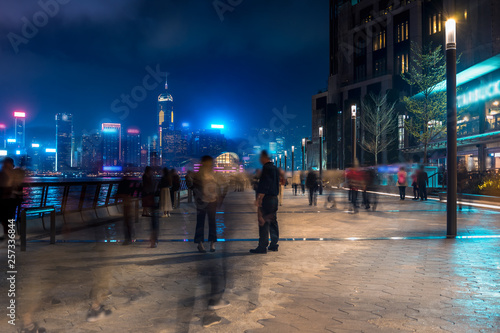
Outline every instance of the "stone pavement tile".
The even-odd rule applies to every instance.
[[[298,328],[294,326],[290,322],[286,321],[285,322],[279,321],[272,319],[268,319],[270,320],[262,320],[258,322],[264,327],[260,329],[255,330],[251,329],[247,331],[248,333],[257,332],[273,332],[280,333],[297,332],[301,332]]]

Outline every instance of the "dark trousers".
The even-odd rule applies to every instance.
[[[202,204],[197,207],[197,220],[194,243],[200,243],[204,242],[205,217],[208,216],[208,222],[209,230],[208,241],[213,242],[217,242],[216,227],[216,211],[217,201],[212,203],[206,203]]]
[[[0,205],[0,218],[3,228],[5,238],[8,234],[8,230],[9,220],[15,219],[16,211],[18,202],[14,199],[2,199]]]
[[[317,199],[316,195],[317,187],[309,187],[309,205],[316,205],[317,203],[316,199]]]
[[[298,184],[294,184],[292,185],[293,189],[293,192],[296,197],[298,190]]]
[[[422,184],[418,184],[419,191],[419,195],[421,200],[427,200],[427,195],[426,184],[424,183]]]
[[[418,199],[419,197],[419,191],[417,185],[414,185],[413,187],[413,191],[414,199]]]
[[[399,186],[400,199],[403,200],[405,200],[406,188],[406,186]]]
[[[302,195],[303,194],[305,193],[305,184],[301,184]]]
[[[267,196],[263,198],[261,209],[263,217],[265,221],[264,226],[259,226],[259,248],[264,249],[268,247],[278,247],[279,233],[279,229],[277,220],[278,200],[277,196]],[[271,242],[269,246],[269,238],[269,236],[271,238]]]
[[[157,207],[151,207],[151,239],[149,239],[153,242],[158,242],[159,232],[159,222],[158,211]]]
[[[178,191],[174,191],[171,187],[170,191],[170,195],[172,206],[172,208],[175,208],[175,196],[177,192]]]

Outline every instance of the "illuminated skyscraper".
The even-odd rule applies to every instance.
[[[0,149],[4,149],[6,146],[6,136],[5,138],[6,130],[6,125],[4,124],[0,124]]]
[[[73,153],[73,127],[72,114],[63,113],[59,113],[55,115],[56,125],[56,172],[63,172],[68,170],[72,167]]]
[[[115,123],[102,123],[102,134],[103,171],[121,171],[121,154],[122,150],[121,129],[121,124]]]
[[[81,165],[82,169],[89,172],[96,173],[102,170],[102,140],[101,135],[98,130],[94,133],[82,135],[82,142]]]
[[[126,138],[124,150],[124,163],[126,167],[131,168],[140,168],[141,164],[141,142],[140,131],[137,129],[128,129],[126,134]]]
[[[14,112],[15,122],[15,137],[16,143],[19,148],[24,148],[25,146],[25,119],[26,115],[25,112],[20,111],[16,111]]]
[[[167,80],[165,83],[165,88],[166,92],[159,95],[158,100],[158,117],[159,133],[158,137],[159,147],[160,153],[163,153],[163,132],[172,131],[174,130],[174,123],[173,100],[172,95],[167,92],[168,88]]]

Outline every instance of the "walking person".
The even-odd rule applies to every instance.
[[[398,172],[397,175],[397,179],[399,190],[400,196],[400,200],[405,200],[406,189],[407,185],[407,174],[404,167],[402,167],[404,166],[400,167]]]
[[[172,191],[171,192],[172,184],[172,179],[170,171],[166,168],[164,168],[162,177],[159,184],[160,196],[160,212],[162,212],[164,217],[170,217],[170,213],[173,209],[171,197]]]
[[[418,171],[414,171],[411,176],[412,180],[413,193],[414,197],[412,200],[418,200],[419,198],[419,193],[417,179],[417,175]]]
[[[172,169],[170,175],[171,179],[171,183],[170,194],[172,208],[177,208],[179,204],[177,198],[181,185],[181,179],[176,169]]]
[[[124,241],[121,245],[131,245],[134,241],[135,235],[134,224],[132,220],[132,185],[131,178],[126,174],[119,183],[116,195],[117,199],[121,199],[123,207],[124,237]]]
[[[263,166],[257,189],[257,199],[255,204],[258,208],[259,240],[258,248],[250,250],[250,253],[259,254],[264,254],[268,251],[278,251],[279,230],[277,218],[278,205],[279,183],[280,176],[277,168],[272,162],[266,150],[263,150],[260,155],[260,161]],[[269,235],[271,239],[271,243],[269,245]]]
[[[300,181],[300,173],[298,172],[294,172],[292,178],[292,187],[293,195],[296,196],[297,196],[298,188],[301,182]]]
[[[305,191],[306,177],[307,177],[305,171],[302,170],[300,173],[300,183],[302,194],[303,195],[305,195]]]
[[[8,230],[9,220],[15,219],[17,204],[14,194],[15,180],[14,181],[15,176],[14,161],[11,157],[6,157],[3,161],[2,169],[0,172],[0,216],[4,234],[0,238],[2,241],[8,237]]]
[[[426,173],[423,165],[421,165],[417,174],[417,185],[419,189],[419,194],[421,202],[422,201],[427,201],[427,190],[428,176],[427,171]]]
[[[286,183],[286,179],[285,172],[283,171],[284,170],[280,168],[278,169],[280,177],[279,183],[280,181],[279,194],[279,205],[282,206],[283,200],[283,196]]]
[[[210,243],[210,252],[215,252],[215,243],[217,242],[216,225],[216,211],[218,199],[218,186],[213,169],[213,158],[209,156],[203,156],[201,159],[201,165],[199,171],[193,176],[193,184],[195,199],[197,210],[197,221],[194,242],[198,244],[197,248],[200,253],[205,253],[207,252],[204,246],[205,217],[208,217],[208,223],[209,229],[208,240]]]
[[[147,166],[144,173],[142,178],[143,184],[143,209],[146,209],[147,214],[145,215],[143,211],[143,216],[148,216],[151,217],[151,225],[150,248],[156,248],[158,244],[159,229],[159,225],[156,206],[155,199],[155,195],[156,185],[154,179],[154,175],[151,167]]]
[[[306,181],[306,187],[308,188],[309,194],[309,205],[312,206],[312,205],[316,206],[317,204],[317,199],[316,194],[318,187],[318,178],[315,172],[311,169],[310,169],[307,176]]]

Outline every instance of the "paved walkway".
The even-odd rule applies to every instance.
[[[257,231],[251,192],[229,194],[225,204],[217,215],[220,242],[216,253],[198,254],[192,242],[182,242],[193,238],[195,219],[193,206],[185,204],[170,218],[161,219],[161,242],[157,249],[149,249],[145,241],[127,247],[114,242],[122,237],[121,225],[116,223],[58,236],[63,242],[51,246],[44,242],[30,242],[26,253],[18,254],[18,315],[32,308],[33,318],[51,332],[435,332],[497,332],[500,321],[500,255],[498,251],[500,230],[500,210],[465,208],[459,215],[460,235],[467,238],[449,240],[442,238],[445,230],[445,205],[438,202],[400,201],[393,197],[382,197],[376,212],[347,213],[344,192],[338,193],[337,209],[325,209],[321,198],[318,207],[309,207],[306,197],[294,197],[287,193],[279,214],[282,241],[279,252],[265,255],[250,255],[247,250],[256,246]],[[203,328],[202,321],[214,314],[206,309],[213,281],[226,286],[223,298],[232,304],[216,312],[223,322],[209,328]],[[87,309],[100,290],[106,294],[105,306],[113,311],[113,315],[94,323],[85,322]],[[142,218],[138,226],[138,240],[148,240],[148,219]],[[0,285],[2,295],[1,308],[5,309],[6,280],[2,279]],[[0,323],[0,332],[16,332],[7,325],[5,317]],[[6,258],[6,249],[1,249],[0,254]],[[95,239],[108,241],[95,243]]]

